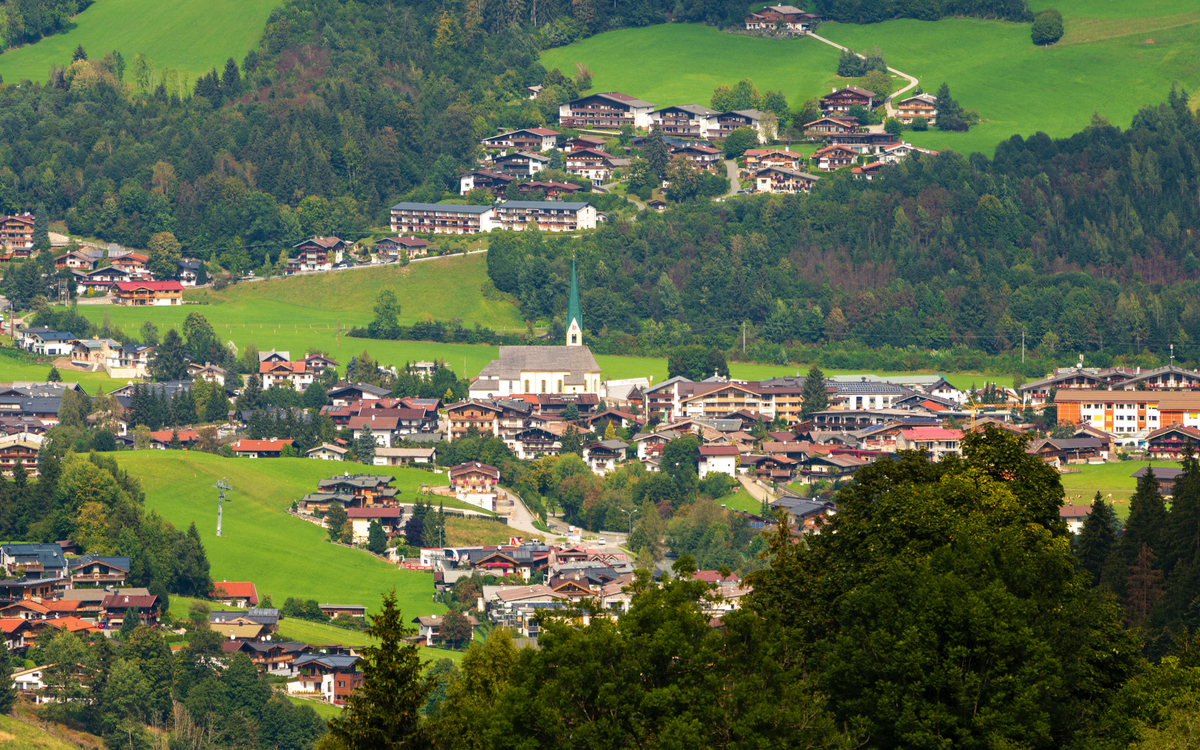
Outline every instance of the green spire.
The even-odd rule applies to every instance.
[[[582,332],[582,318],[577,279],[576,268],[574,258],[572,261],[572,272],[567,313],[566,318],[566,326],[569,331],[573,320]]]

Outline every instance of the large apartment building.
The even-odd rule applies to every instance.
[[[1151,431],[1170,425],[1183,425],[1189,427],[1200,427],[1200,393],[1183,391],[1162,392],[1113,390],[1071,390],[1057,392],[1055,400],[1059,425],[1075,426],[1081,423],[1116,434]]]
[[[11,257],[19,254],[19,257],[28,257],[29,252],[33,247],[34,215],[26,213],[26,214],[6,216],[0,218],[0,246],[3,250],[4,255]]]
[[[496,207],[496,224],[503,229],[521,231],[536,223],[538,230],[556,232],[573,231],[596,228],[597,214],[595,207],[590,204],[582,202],[548,201],[508,201]]]
[[[495,210],[493,206],[482,206],[401,202],[391,207],[391,231],[397,234],[424,233],[447,234],[472,234],[489,231],[495,227]]]
[[[559,121],[564,127],[581,128],[619,129],[626,124],[647,129],[651,127],[651,113],[654,108],[653,104],[619,92],[608,92],[588,95],[561,105],[559,112]]]

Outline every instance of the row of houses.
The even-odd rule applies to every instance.
[[[520,231],[535,226],[542,231],[569,232],[597,228],[597,213],[595,207],[588,203],[557,201],[508,201],[502,204],[486,206],[403,202],[392,206],[390,210],[392,231],[398,233],[454,234],[459,235],[483,233],[498,229]]]

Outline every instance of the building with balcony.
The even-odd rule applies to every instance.
[[[496,223],[503,229],[521,231],[535,224],[540,231],[567,232],[596,228],[597,214],[595,207],[590,204],[581,202],[547,201],[509,201],[496,207]]]
[[[33,233],[35,218],[31,213],[0,217],[0,246],[3,250],[3,255],[7,257],[28,257],[33,246]]]
[[[492,512],[495,511],[500,471],[495,467],[476,461],[471,461],[449,469],[450,484],[455,497],[459,500]]]
[[[483,139],[480,144],[486,149],[497,150],[514,149],[520,151],[541,152],[555,148],[560,133],[547,128],[532,128],[505,132]]]
[[[493,206],[484,206],[416,203],[402,202],[391,207],[391,231],[396,234],[412,233],[466,235],[489,231],[494,228],[495,211]]]
[[[771,166],[761,170],[755,173],[755,185],[757,192],[770,193],[795,193],[810,192],[820,178],[811,174],[784,167]]]
[[[167,306],[180,305],[182,301],[183,286],[177,281],[130,281],[113,284],[114,304],[128,306]]]
[[[708,138],[709,131],[716,127],[715,119],[719,112],[701,105],[690,104],[671,106],[656,110],[650,113],[651,128],[657,126],[665,136],[684,138],[704,139]]]
[[[619,129],[624,125],[649,129],[651,125],[651,113],[654,108],[653,104],[619,92],[606,92],[585,96],[561,105],[559,112],[559,123],[565,127],[572,128]]]

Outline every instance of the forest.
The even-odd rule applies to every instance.
[[[571,256],[577,261],[588,344],[598,353],[659,353],[693,341],[728,351],[746,346],[748,359],[804,363],[826,351],[887,350],[919,359],[927,352],[964,349],[1006,359],[1018,373],[1023,351],[1043,361],[1025,365],[1026,375],[1038,376],[1049,362],[1084,355],[1086,363],[1103,366],[1118,360],[1154,367],[1170,358],[1195,364],[1200,357],[1200,288],[1197,284],[1200,164],[1195,144],[1200,125],[1183,92],[1172,91],[1166,103],[1142,109],[1126,131],[1097,118],[1082,132],[1065,139],[1015,136],[999,146],[994,160],[951,152],[914,158],[887,168],[872,182],[841,175],[825,176],[811,195],[765,195],[724,203],[693,203],[631,223],[610,223],[577,243],[534,233],[494,236],[488,256],[489,275],[500,290],[516,294],[527,319],[559,317],[565,308]]]
[[[1034,19],[1026,0],[816,0],[816,8],[826,19],[848,23],[875,23],[895,18],[911,18],[919,20],[934,21],[944,17],[961,16],[1004,20],[1018,22],[1028,22]]]
[[[66,28],[72,17],[92,4],[92,0],[8,0],[0,4],[0,51],[18,45],[32,43],[45,36],[62,31]]]

